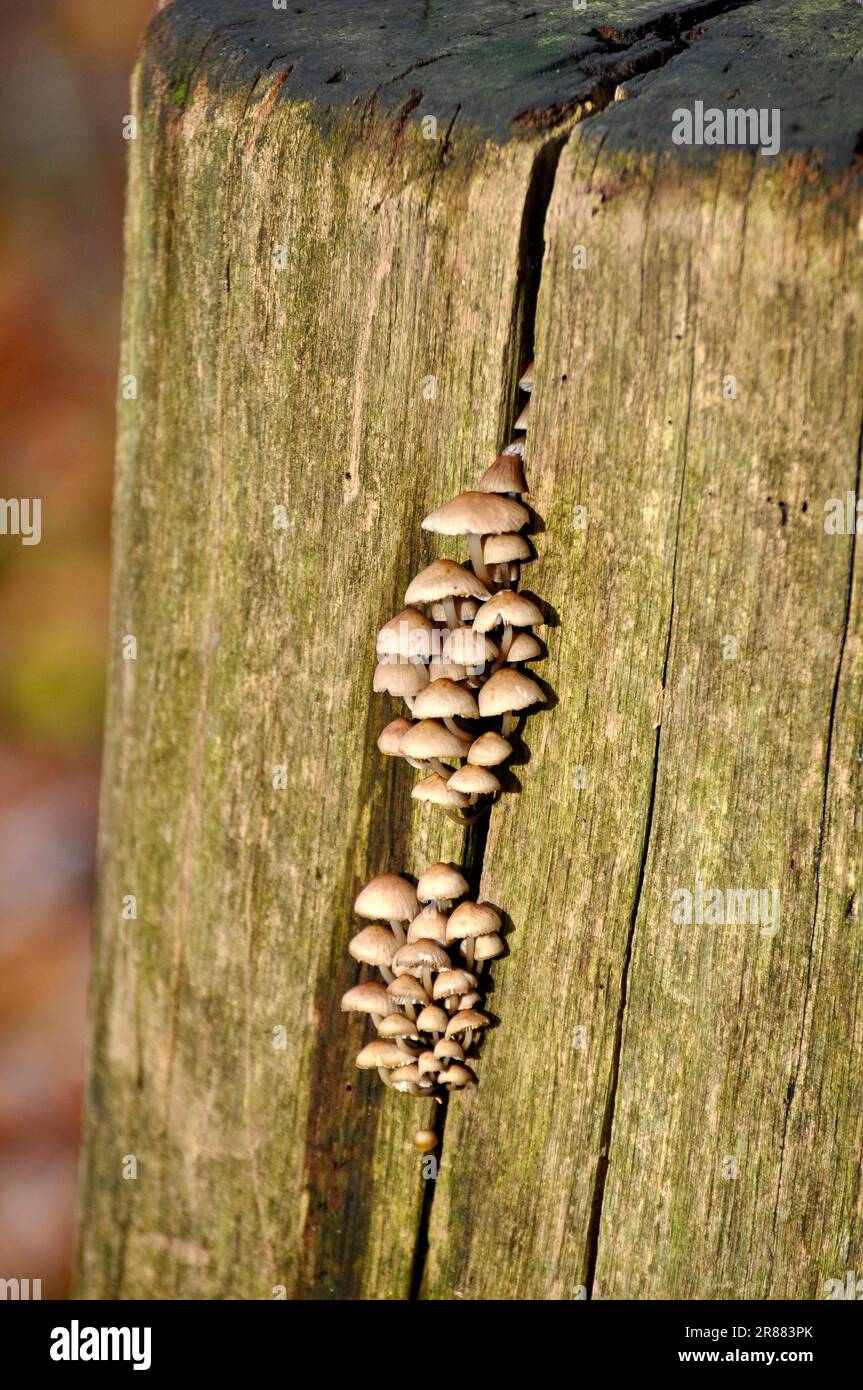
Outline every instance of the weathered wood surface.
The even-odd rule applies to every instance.
[[[780,6],[596,6],[561,23],[559,7],[355,5],[307,5],[305,18],[234,3],[177,1],[152,23],[134,81],[122,372],[137,375],[138,399],[120,401],[111,681],[101,833],[101,873],[78,1284],[87,1297],[242,1297],[406,1298],[422,1272],[425,1297],[820,1297],[824,1280],[860,1265],[860,815],[861,604],[853,537],[824,534],[824,502],[859,489],[863,354],[861,196],[848,166],[860,128],[853,60],[863,26],[844,6],[786,16]],[[542,673],[559,702],[529,722],[519,784],[492,812],[481,889],[510,919],[510,955],[494,966],[496,1027],[484,1045],[477,1092],[450,1103],[434,1200],[426,1200],[410,1133],[428,1112],[353,1072],[357,1030],[337,1010],[355,971],[346,951],[354,892],[370,873],[464,855],[461,832],[409,800],[413,775],[379,756],[374,741],[391,703],[369,692],[374,635],[417,567],[442,549],[418,528],[424,511],[474,479],[508,433],[520,360],[534,335],[537,367],[528,455],[539,559],[528,581],[555,614]],[[761,104],[770,57],[798,45],[812,64],[805,100],[783,87],[783,150],[819,150],[817,159],[673,150],[657,133],[680,101]],[[672,893],[703,884],[780,889],[780,931],[673,923]],[[549,194],[535,330],[532,300]],[[439,139],[423,140],[416,123],[433,113]],[[123,660],[124,635],[137,637],[137,659]]]

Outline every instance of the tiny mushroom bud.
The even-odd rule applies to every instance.
[[[512,753],[512,746],[509,742],[494,731],[488,731],[475,740],[471,746],[468,755],[469,762],[476,766],[489,767],[498,765],[506,760]]]
[[[437,1147],[438,1139],[434,1131],[430,1129],[420,1129],[415,1132],[413,1142],[414,1146],[420,1153],[430,1153]]]
[[[450,536],[463,535],[467,537],[472,567],[479,579],[486,585],[490,584],[490,577],[483,561],[482,536],[517,531],[529,521],[529,513],[521,503],[498,494],[480,491],[462,493],[427,516],[422,523],[423,529]]]
[[[467,957],[471,943],[473,946],[473,957],[475,962],[479,964],[498,957],[504,953],[505,949],[504,941],[496,931],[473,938],[465,938],[460,941],[459,951]]]
[[[534,371],[534,363],[532,360],[525,369],[518,383],[520,389],[529,394],[533,391]]]
[[[481,994],[476,991],[472,991],[460,997],[459,1004],[459,1010],[467,1010],[472,1009],[483,1002]]]
[[[387,872],[377,876],[362,889],[355,902],[354,909],[358,915],[369,918],[387,918],[398,943],[403,944],[406,938],[401,923],[412,921],[419,911],[419,905],[414,888],[408,881],[393,873]]]

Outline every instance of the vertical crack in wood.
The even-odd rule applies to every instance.
[[[661,681],[660,715],[656,730],[651,780],[638,875],[621,970],[620,997],[616,1021],[608,1093],[603,1118],[587,1241],[585,1285],[587,1298],[592,1299],[597,1262],[604,1196],[609,1165],[622,1053],[623,1029],[628,997],[629,978],[637,921],[645,879],[650,846],[659,769],[662,715],[670,657],[674,617],[680,535],[686,474],[688,443],[694,385],[697,316],[693,325],[693,342],[683,444],[683,454],[676,520],[674,553],[672,562],[670,608]]]
[[[780,1147],[779,1168],[771,1231],[774,1247],[776,1241],[779,1210],[784,1177],[786,1148],[791,1112],[802,1066],[811,991],[814,953],[821,894],[821,863],[826,829],[831,758],[840,685],[849,629],[855,571],[856,527],[851,532],[847,583],[843,619],[829,712],[822,789],[822,802],[814,865],[815,889],[812,924],[808,952],[806,980],[797,1049],[793,1072],[786,1091],[785,1109]],[[859,498],[863,460],[863,419],[861,419],[856,458],[854,490],[855,498]]]
[[[515,365],[515,377],[506,386],[509,399],[507,439],[514,419],[518,377],[523,367],[533,358],[535,317],[545,249],[545,222],[561,154],[570,134],[569,129],[545,141],[536,154],[524,198],[519,246],[518,288],[513,309],[513,335],[517,340],[517,350],[511,355]],[[411,1264],[408,1299],[412,1302],[421,1299],[429,1244],[429,1236],[435,1191],[435,1180],[427,1179]],[[463,867],[475,900],[479,898],[491,811],[472,826],[467,836]],[[438,1167],[442,1163],[448,1102],[446,1095],[436,1117]]]

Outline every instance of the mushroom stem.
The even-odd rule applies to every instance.
[[[467,971],[473,971],[475,952],[475,939],[469,936],[466,940],[465,958]]]
[[[380,965],[379,967],[381,975],[387,984],[391,983],[394,977],[392,971],[385,965]]]
[[[450,630],[455,630],[459,625],[459,621],[456,610],[454,596],[448,594],[443,600],[443,605],[447,623]]]
[[[428,766],[435,772],[437,772],[446,782],[453,773],[453,768],[447,765],[437,758],[432,757],[428,759]]]
[[[371,1016],[375,1027],[379,1031],[381,1024],[383,1020],[383,1016],[373,1012]]]
[[[396,1039],[396,1044],[400,1050],[406,1053],[409,1057],[413,1056],[412,1050],[404,1038],[400,1037]]]
[[[389,924],[399,945],[405,944],[406,940],[406,935],[401,923],[395,919],[389,919]]]
[[[458,736],[464,736],[465,732],[456,722],[452,716],[444,716],[443,721],[447,729],[452,733]]]
[[[426,992],[431,999],[432,993],[432,988],[431,971],[429,967],[424,965],[421,971],[421,982]]]
[[[501,734],[506,739],[513,731],[517,724],[517,716],[512,712],[507,712],[502,715]]]
[[[469,1050],[472,1042],[473,1030],[469,1027],[465,1031],[463,1045],[465,1053],[466,1055]]]
[[[446,815],[457,824],[464,826],[472,824],[489,812],[494,798],[490,798],[488,802],[480,806],[475,814],[470,816],[465,816],[450,808],[444,807],[444,814]]]
[[[472,567],[478,578],[490,588],[493,582],[483,559],[482,546],[482,537],[476,533],[468,532],[467,537],[468,545]]]
[[[413,697],[403,696],[403,700],[408,712],[408,714],[412,719],[413,715],[413,704],[414,702]]]
[[[388,1069],[381,1067],[377,1069],[380,1078],[384,1085],[391,1088],[393,1086],[390,1078]]]
[[[416,1021],[416,1012],[412,1003],[406,1000],[403,1005],[407,1017],[412,1021]]]
[[[424,760],[414,758],[404,754],[404,756],[409,765],[418,770],[427,771],[430,765]]]
[[[506,661],[512,644],[514,634],[511,624],[506,623],[504,629],[497,657],[494,662],[492,668],[492,674],[500,669]]]

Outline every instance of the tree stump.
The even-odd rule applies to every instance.
[[[863,11],[847,4],[549,4],[289,3],[175,0],[152,19],[133,80],[116,504],[111,673],[100,841],[101,874],[81,1204],[78,1294],[98,1298],[823,1298],[826,1280],[861,1267],[861,942],[861,572],[855,537],[863,407],[863,220],[859,176]],[[492,809],[485,845],[411,801],[412,770],[375,747],[392,702],[371,692],[374,639],[418,567],[450,549],[418,527],[424,513],[474,481],[510,435],[519,370],[536,359],[526,461],[538,556],[529,584],[549,602],[548,658],[538,670],[556,698],[529,724],[513,790]],[[493,1014],[474,1092],[449,1102],[437,1180],[425,1180],[410,1137],[433,1106],[388,1092],[353,1069],[357,1038],[338,1011],[357,969],[346,953],[358,886],[386,867],[417,875],[432,858],[472,859],[482,896],[506,913],[509,954],[493,966]],[[782,149],[673,143],[674,111],[695,106],[780,111]]]

